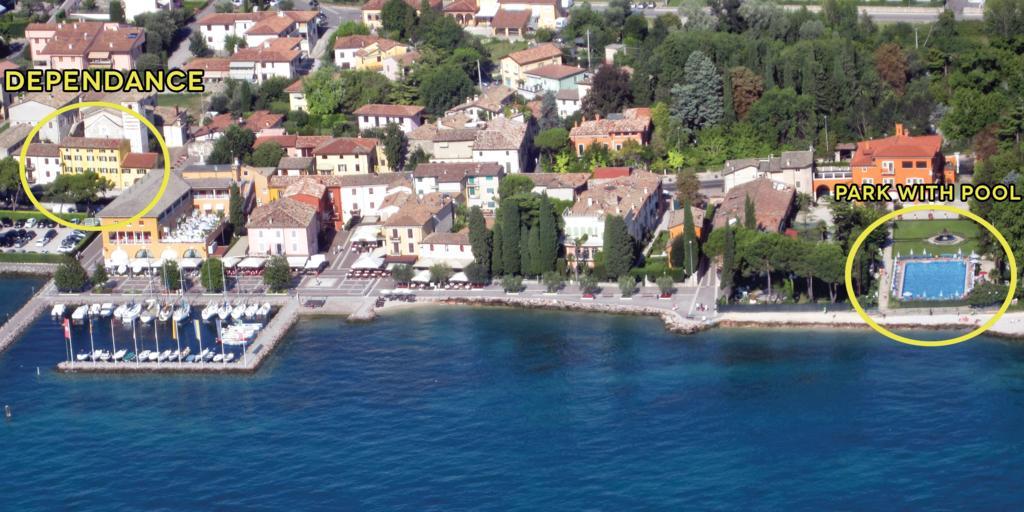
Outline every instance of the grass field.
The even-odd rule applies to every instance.
[[[518,41],[512,42],[499,39],[492,39],[484,42],[484,47],[490,52],[492,60],[495,62],[499,61],[510,53],[528,48],[528,45],[526,41]]]
[[[201,114],[202,104],[202,99],[203,95],[198,93],[191,94],[163,94],[157,95],[156,104],[159,106],[171,107],[176,106],[187,110],[194,115]]]
[[[915,254],[920,254],[926,250],[930,254],[945,253],[955,253],[959,249],[965,254],[969,254],[977,248],[980,226],[973,221],[966,219],[955,219],[951,220],[917,220],[897,221],[894,233],[895,242],[893,251],[903,255],[908,255],[912,249]],[[955,245],[935,245],[925,241],[930,237],[941,234],[943,230],[966,239]]]
[[[39,219],[45,218],[43,214],[34,210],[21,210],[17,211],[7,210],[0,210],[0,218],[9,218],[14,220],[34,218]],[[88,216],[83,213],[60,213],[58,217],[69,220],[77,219],[81,220],[86,218]]]

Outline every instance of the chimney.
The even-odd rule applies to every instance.
[[[588,207],[592,207],[593,205],[593,199],[592,197],[588,197],[587,200],[587,205]]]
[[[895,126],[895,132],[896,136],[906,136],[907,134],[904,130],[904,125],[901,123],[896,123]]]

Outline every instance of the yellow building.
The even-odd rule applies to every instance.
[[[121,163],[124,158],[130,151],[130,144],[128,140],[75,137],[67,137],[59,145],[59,151],[61,162],[61,172],[68,174],[78,174],[89,171],[93,171],[110,181],[114,190],[123,190],[133,184],[140,175],[122,172]]]
[[[221,217],[217,215],[207,215],[193,208],[193,190],[188,183],[176,173],[172,173],[164,194],[153,208],[137,221],[127,226],[102,233],[104,259],[108,267],[126,266],[139,269],[158,264],[162,260],[205,259],[210,251],[218,245],[220,235],[224,225]],[[163,171],[152,171],[126,190],[97,214],[101,225],[108,226],[131,218],[144,208],[155,196],[163,178]]]
[[[391,172],[384,157],[382,145],[375,138],[335,138],[319,146],[313,150],[316,172],[320,174],[333,174],[337,175],[354,174],[365,174],[383,172]]]

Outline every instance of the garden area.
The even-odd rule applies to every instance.
[[[972,220],[966,219],[945,219],[941,220],[900,220],[895,223],[893,252],[905,256],[912,254],[919,255],[926,251],[930,254],[946,254],[955,253],[959,250],[964,254],[969,254],[977,249],[980,226]],[[942,244],[931,243],[927,239],[944,234],[954,235],[958,239]]]

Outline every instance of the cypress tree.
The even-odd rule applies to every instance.
[[[620,216],[607,216],[605,220],[603,247],[607,277],[611,279],[616,279],[620,276],[627,274],[632,266],[634,253],[632,238],[628,232],[624,219]]]
[[[744,207],[744,222],[743,224],[745,228],[755,230],[757,229],[757,223],[754,204],[748,194],[745,198]]]
[[[505,274],[518,274],[522,271],[521,262],[521,250],[520,245],[521,239],[520,228],[520,212],[518,203],[508,197],[502,200],[501,210],[502,238],[503,245],[502,248],[503,266]]]
[[[557,220],[550,201],[546,195],[542,195],[540,200],[539,211],[538,254],[535,262],[539,273],[550,271],[555,269],[558,252],[558,243]]]
[[[503,243],[503,239],[500,221],[501,216],[499,215],[494,227],[492,234],[492,243],[491,266],[490,268],[492,276],[500,276],[504,274]]]
[[[520,244],[519,244],[521,255],[520,261],[521,269],[521,273],[525,276],[529,276],[533,274],[533,262],[532,257],[534,250],[534,246],[531,245],[531,231],[535,230],[527,227],[522,227],[520,231]]]
[[[530,271],[532,275],[539,276],[546,272],[552,270],[547,268],[542,268],[541,254],[540,227],[534,227],[529,230],[529,240],[530,266]]]
[[[482,211],[477,205],[470,210],[468,223],[469,231],[469,237],[474,257],[474,261],[489,272],[491,267],[491,251],[492,253],[491,241],[492,233],[487,229],[485,220]]]
[[[733,90],[731,75],[728,69],[723,74],[723,96],[724,122],[730,125],[736,121],[736,115],[733,97]]]
[[[686,250],[686,241],[684,236],[676,236],[671,241],[671,246],[669,262],[672,268],[684,268],[686,265],[685,261],[687,257]]]
[[[692,275],[696,271],[696,266],[699,260],[699,247],[697,239],[695,235],[695,229],[693,215],[688,200],[684,205],[684,231],[683,235],[686,258],[684,262],[687,273]]]

